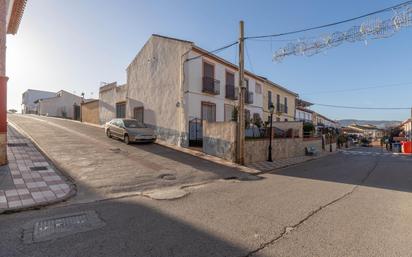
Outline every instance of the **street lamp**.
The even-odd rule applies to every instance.
[[[270,117],[270,125],[269,140],[268,157],[268,161],[270,162],[274,161],[272,159],[272,128],[273,118],[274,108],[275,110],[273,103],[271,103],[269,107]]]

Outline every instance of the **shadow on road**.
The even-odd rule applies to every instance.
[[[136,201],[124,200],[99,202],[86,205],[73,205],[60,208],[49,208],[45,210],[32,211],[11,215],[0,215],[0,242],[1,256],[31,256],[35,257],[56,256],[161,256],[180,257],[243,256],[247,255],[248,250],[240,246],[214,235],[216,227],[208,230],[196,227],[163,211],[159,211],[148,203],[149,199],[141,199]],[[47,241],[29,244],[24,243],[20,238],[23,232],[22,227],[31,223],[36,219],[46,219],[58,215],[69,215],[85,211],[95,211],[106,225],[98,229],[66,236]]]
[[[376,156],[346,156],[342,154],[336,154],[334,155],[309,162],[293,167],[282,169],[278,171],[272,172],[273,174],[294,177],[317,180],[357,185],[407,192],[412,192],[412,174],[411,161],[405,161],[394,159],[390,157]]]

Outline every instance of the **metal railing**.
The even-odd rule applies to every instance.
[[[238,88],[233,85],[227,84],[226,83],[226,88],[225,97],[228,99],[234,100],[238,100],[238,97],[239,93]]]
[[[276,112],[284,113],[288,113],[288,107],[287,105],[278,103],[276,106]]]
[[[245,98],[245,103],[248,104],[253,104],[254,100],[253,102],[254,96],[253,92],[249,92],[251,91],[247,92],[246,91]]]
[[[211,94],[218,95],[220,94],[220,81],[215,79],[211,77],[203,77],[202,90],[202,92]]]

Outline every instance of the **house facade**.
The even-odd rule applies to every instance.
[[[263,121],[269,121],[270,114],[269,107],[272,103],[275,108],[273,116],[273,121],[295,121],[295,105],[298,94],[295,93],[277,84],[266,79],[264,84],[263,111]]]
[[[407,120],[403,122],[402,121],[401,127],[402,127],[406,137],[411,141],[412,141],[412,119],[409,119]]]
[[[308,122],[312,123],[313,119],[313,117],[314,111],[307,109],[306,108],[297,106],[296,109],[295,120],[297,121]]]
[[[126,99],[127,89],[126,85],[117,85],[117,81],[112,83],[109,83],[100,87],[99,92],[99,113],[98,111],[99,119],[99,123],[104,124],[115,118],[126,118]]]
[[[22,114],[38,114],[39,104],[39,100],[49,98],[56,96],[55,92],[44,91],[38,90],[29,89],[23,93],[22,96]]]
[[[106,113],[100,112],[101,124],[115,117],[135,118],[144,122],[155,129],[159,139],[164,140],[169,143],[188,147],[194,136],[202,139],[202,121],[219,122],[230,121],[237,116],[235,108],[238,104],[239,86],[239,74],[237,66],[196,46],[193,42],[153,34],[127,68],[127,82],[125,86],[119,87],[115,84],[103,86],[100,90],[100,111],[105,107]],[[295,94],[289,91],[281,92],[281,88],[264,78],[247,71],[245,71],[245,78],[246,93],[245,98],[245,110],[246,118],[250,120],[254,117],[265,118],[264,99],[265,88],[275,87],[283,97],[287,95],[289,107],[287,114],[293,117],[294,109]]]
[[[80,105],[84,99],[81,97],[73,94],[63,90],[62,91],[57,92],[55,96],[50,98],[42,99],[38,101],[39,103],[38,114],[42,115],[54,117],[60,117],[73,119],[80,120]]]

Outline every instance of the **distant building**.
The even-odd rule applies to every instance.
[[[350,130],[357,131],[357,133],[362,135],[363,137],[370,138],[374,140],[378,140],[384,136],[384,130],[380,129],[377,127],[373,125],[369,124],[363,125],[353,124],[346,127],[347,132],[348,131]]]
[[[296,104],[295,119],[296,121],[309,122],[311,123],[313,121],[314,111],[310,110],[309,107],[313,105],[312,103],[305,101],[301,99],[296,99]]]
[[[73,94],[63,90],[57,92],[54,97],[38,100],[39,108],[39,114],[47,116],[68,118],[73,119],[80,120],[80,105],[84,99],[81,97]]]
[[[403,122],[402,121],[401,127],[403,130],[405,134],[405,138],[406,136],[411,142],[412,140],[412,119],[409,119],[407,120]]]
[[[38,114],[38,109],[39,107],[38,100],[49,98],[56,96],[55,92],[44,91],[31,89],[26,90],[22,95],[22,114]]]

